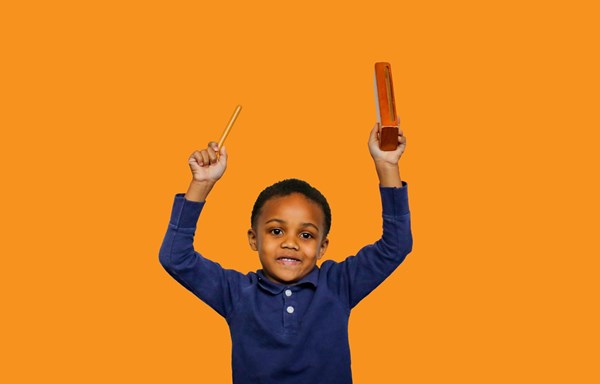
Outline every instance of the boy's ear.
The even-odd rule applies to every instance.
[[[317,260],[320,260],[324,255],[327,249],[329,243],[329,239],[327,238],[323,240],[320,246],[319,252],[317,256]]]
[[[250,228],[248,231],[248,238],[249,244],[251,248],[253,251],[257,251],[257,243],[256,234],[253,228]]]

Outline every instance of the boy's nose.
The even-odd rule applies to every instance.
[[[285,238],[281,244],[282,248],[286,248],[298,250],[300,248],[299,247],[296,241],[295,237],[291,236],[286,238]]]

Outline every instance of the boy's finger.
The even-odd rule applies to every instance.
[[[208,144],[208,148],[212,148],[216,153],[218,150],[218,143],[214,141],[210,141]]]
[[[217,162],[218,158],[214,149],[210,147],[209,146],[206,150],[208,154],[210,160],[210,164],[214,164]]]
[[[209,158],[208,154],[206,150],[201,150],[199,154],[200,154],[202,163],[201,165],[210,165]]]
[[[203,165],[202,163],[202,159],[200,155],[199,151],[194,151],[190,156],[188,160],[189,165],[190,164],[194,164],[195,163],[201,166]]]

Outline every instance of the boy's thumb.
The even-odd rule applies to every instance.
[[[377,134],[378,136],[379,127],[379,123],[375,123],[370,133],[369,140],[369,142],[373,143],[377,143],[378,139]]]
[[[219,152],[220,157],[223,158],[225,159],[223,160],[227,160],[227,154],[226,147],[224,146],[222,146]]]

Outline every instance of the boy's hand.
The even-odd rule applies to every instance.
[[[225,172],[227,164],[227,154],[224,146],[222,147],[219,153],[219,158],[217,155],[218,147],[217,143],[210,141],[206,149],[195,151],[189,157],[188,161],[193,177],[193,181],[200,182],[215,182],[219,180]]]
[[[193,152],[189,157],[188,161],[192,174],[193,178],[185,195],[186,200],[200,202],[204,201],[215,184],[223,175],[226,169],[227,163],[227,153],[224,145],[221,149],[217,158],[218,144],[215,142],[209,142],[208,147],[202,150]]]
[[[406,146],[406,139],[403,135],[402,131],[399,128],[398,143],[398,148],[394,151],[384,151],[380,149],[380,128],[379,124],[375,124],[370,134],[368,145],[370,153],[374,161],[381,187],[402,187],[402,183],[399,168],[398,162],[404,151]]]
[[[371,132],[370,135],[368,144],[370,153],[376,164],[378,163],[396,165],[398,164],[399,160],[405,149],[406,145],[406,140],[401,129],[399,129],[398,142],[398,148],[394,151],[384,151],[380,149],[380,134],[379,132],[380,128],[379,123],[376,123]]]

